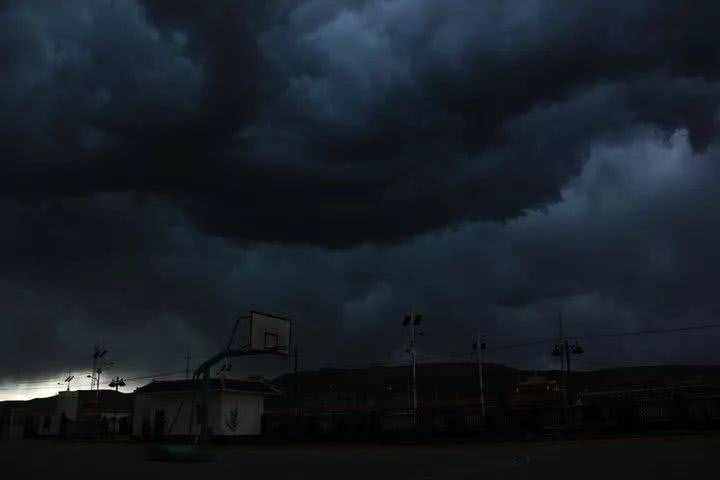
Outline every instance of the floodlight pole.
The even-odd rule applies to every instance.
[[[410,326],[410,331],[408,341],[408,347],[407,351],[410,357],[411,367],[411,393],[409,399],[413,425],[417,425],[417,409],[418,405],[417,384],[416,353],[416,338],[418,333],[416,328],[422,320],[422,315],[412,311],[408,314],[406,314],[403,322],[403,326]]]
[[[301,401],[300,394],[299,363],[299,350],[296,344],[293,346],[294,376],[293,374],[294,382],[294,398],[296,413],[296,423],[298,423],[302,413]]]
[[[570,403],[572,399],[571,384],[571,354],[581,355],[584,351],[577,341],[571,348],[568,338],[563,332],[562,315],[561,311],[558,316],[559,324],[559,337],[558,341],[553,348],[553,356],[560,356],[561,364],[561,379],[562,403],[563,423],[568,426],[575,418],[571,418]]]
[[[416,329],[413,321],[411,328],[411,344],[410,351],[412,367],[412,407],[413,425],[417,425],[417,383],[416,360],[416,351],[415,347],[416,339]]]
[[[566,357],[568,344],[563,331],[563,324],[562,311],[558,312],[559,332],[559,341],[561,352],[561,383],[563,407],[563,422],[567,425],[569,418],[568,397],[568,393],[567,389],[568,385],[569,370],[565,370],[566,366],[569,367],[566,362],[569,361],[569,356]]]
[[[476,360],[478,364],[478,376],[480,391],[481,412],[484,423],[486,420],[486,409],[485,392],[484,369],[484,355],[486,347],[486,343],[478,333],[474,344],[474,348],[476,355]]]
[[[567,417],[567,422],[572,420],[570,409],[570,403],[572,399],[570,388],[571,388],[571,359],[570,361],[571,353],[569,343],[567,338],[563,338],[563,347],[566,360],[566,376],[565,395],[566,409],[568,410]]]

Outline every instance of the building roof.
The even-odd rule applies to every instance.
[[[213,378],[209,380],[209,390],[230,391],[268,395],[274,395],[280,393],[277,388],[261,381],[254,380],[222,379]],[[137,389],[136,393],[177,392],[198,390],[202,385],[202,381],[190,380],[174,380],[172,381],[154,381]]]
[[[26,408],[28,402],[24,400],[9,400],[7,401],[0,401],[0,411],[4,410],[8,410],[22,408]]]
[[[36,398],[26,401],[26,410],[37,413],[51,413],[55,410],[57,403],[57,396],[50,397],[44,397]]]
[[[555,379],[550,378],[543,376],[533,376],[529,377],[523,381],[519,382],[519,386],[528,386],[537,385],[544,386],[550,384],[556,384],[559,382]]]
[[[92,410],[93,409],[98,409],[102,412],[113,411],[131,411],[133,407],[133,399],[134,395],[131,393],[124,393],[113,390],[104,389],[99,391],[95,390],[84,390],[76,391],[79,398],[79,404],[80,408]]]

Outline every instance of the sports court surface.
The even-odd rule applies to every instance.
[[[666,437],[536,443],[408,445],[306,444],[278,446],[242,445],[216,447],[216,459],[209,463],[165,463],[146,460],[147,445],[129,443],[115,444],[68,443],[42,440],[27,440],[0,444],[0,478],[19,479],[42,478],[126,478],[130,475],[144,475],[136,478],[161,478],[165,480],[222,478],[214,475],[231,475],[225,478],[268,479],[334,479],[343,480],[418,479],[559,478],[596,479],[634,479],[701,478],[716,474],[720,455],[720,436]]]

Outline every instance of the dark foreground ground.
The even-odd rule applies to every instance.
[[[538,478],[607,479],[717,478],[720,455],[720,436],[677,436],[673,437],[634,438],[535,443],[412,445],[309,444],[282,446],[215,446],[216,459],[209,463],[167,463],[146,460],[148,446],[130,443],[116,444],[73,443],[39,440],[30,440],[0,443],[0,479],[66,478],[134,478],[127,475],[143,475],[135,478],[155,478],[165,480],[226,478],[259,479],[331,479],[346,480],[415,479],[419,480],[436,479]]]

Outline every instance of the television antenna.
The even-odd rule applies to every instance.
[[[118,376],[117,376],[109,383],[109,387],[114,388],[117,392],[120,387],[124,387],[126,386],[125,379]]]
[[[65,391],[70,391],[70,383],[74,380],[75,376],[71,374],[71,372],[69,368],[66,376],[62,382],[58,382],[58,385],[62,385],[66,383],[67,383],[67,390]]]
[[[96,378],[96,374],[98,369],[98,364],[104,356],[108,353],[107,350],[95,344],[93,354],[92,369],[90,379],[91,377],[91,390],[95,388],[99,389],[100,384],[99,375]]]

